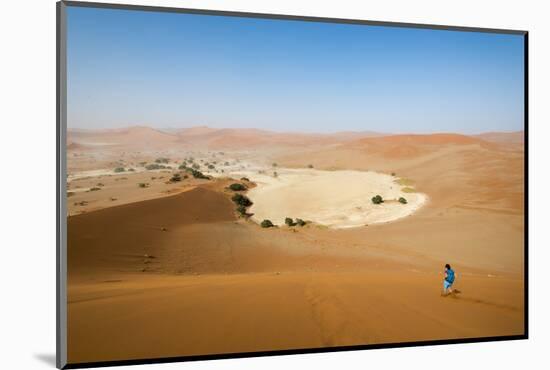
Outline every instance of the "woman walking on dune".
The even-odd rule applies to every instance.
[[[452,286],[455,280],[455,273],[454,271],[449,264],[445,264],[445,275],[443,285],[443,295],[447,295],[453,293],[453,291]]]

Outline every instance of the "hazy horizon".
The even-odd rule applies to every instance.
[[[187,126],[177,127],[156,127],[143,124],[135,124],[137,125],[104,127],[68,127],[68,131],[95,131],[118,130],[137,128],[147,128],[166,133],[173,131],[187,129],[206,128],[216,130],[255,130],[269,132],[279,134],[292,134],[315,135],[327,135],[349,133],[357,133],[355,134],[368,133],[386,136],[393,135],[407,135],[454,134],[470,136],[470,135],[474,136],[484,134],[498,133],[507,134],[522,133],[525,129],[515,130],[485,131],[474,133],[468,133],[445,131],[436,131],[428,133],[416,132],[394,132],[367,130],[348,130],[318,131],[286,131],[274,129],[253,127],[213,127],[206,125]]]
[[[524,93],[523,36],[466,32],[338,24],[72,7],[68,6],[68,127],[78,129],[98,129],[146,126],[161,130],[206,126],[213,128],[251,128],[279,132],[323,133],[372,131],[382,133],[454,133],[471,134],[520,131],[524,129]]]

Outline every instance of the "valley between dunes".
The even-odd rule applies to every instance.
[[[375,344],[465,338],[524,335],[524,166],[523,133],[493,133],[477,136],[450,134],[418,135],[386,135],[371,133],[342,133],[327,135],[273,133],[257,130],[195,128],[166,132],[141,127],[117,130],[69,132],[68,151],[68,361],[72,363]],[[314,223],[292,227],[261,228],[255,221],[238,216],[228,185],[239,181],[254,191],[254,179],[240,180],[243,173],[265,174],[311,168],[327,171],[368,171],[397,176],[408,192],[426,194],[429,200],[414,213],[394,221],[347,228],[332,228]],[[176,182],[167,181],[179,171],[178,164],[190,156],[211,179],[184,178]],[[450,263],[457,272],[456,295],[441,297],[444,263]],[[154,163],[157,158],[167,158],[166,168],[146,171],[144,163]],[[111,171],[118,166],[126,168],[122,174]],[[333,192],[346,192],[346,188],[334,188]]]

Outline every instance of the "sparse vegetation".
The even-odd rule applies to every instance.
[[[209,164],[208,167],[208,169],[212,169],[211,170],[215,169],[215,166],[211,164]]]
[[[286,217],[285,220],[285,224],[290,227],[296,226],[298,224],[294,222],[292,218]]]
[[[234,191],[243,191],[247,190],[247,187],[242,184],[238,183],[234,183],[230,185],[229,188],[230,189]]]
[[[93,187],[88,190],[90,191],[98,191],[102,189],[99,187]]]
[[[195,163],[192,165],[192,168],[197,170],[200,169],[200,165]]]
[[[75,195],[75,193],[73,192],[67,192],[67,197],[69,197]]]
[[[182,179],[180,174],[178,173],[174,174],[170,179],[170,182],[180,182]]]
[[[315,167],[311,164],[310,163],[307,167],[311,169]]]
[[[125,168],[123,167],[118,167],[114,169],[114,172],[117,173],[125,172]]]
[[[268,228],[276,226],[269,220],[266,219],[262,221],[260,225],[261,225],[262,228]]]
[[[299,218],[298,219],[297,217],[296,222],[297,225],[302,227],[306,225],[306,222],[303,220]]]
[[[393,181],[400,185],[405,186],[410,186],[414,184],[414,182],[412,180],[404,178],[400,178],[396,180]]]
[[[248,217],[251,215],[247,213],[247,207],[243,206],[244,205],[240,205],[237,207],[237,211],[241,216]]]
[[[244,195],[237,193],[231,198],[233,202],[234,202],[238,205],[241,205],[245,207],[250,207],[253,203],[249,198]]]
[[[392,171],[391,176],[396,176],[396,174],[397,173],[393,172]]]
[[[407,193],[414,193],[417,191],[414,188],[410,187],[405,187],[401,189],[402,192]]]
[[[250,182],[250,180],[246,177],[242,177],[241,180],[242,181]]]
[[[403,204],[407,204],[407,201],[404,197],[400,197],[398,200],[399,202]]]
[[[160,164],[161,163],[167,164],[169,161],[169,159],[168,158],[160,157],[155,160],[155,162]]]
[[[210,179],[210,177],[205,175],[201,172],[197,170],[193,169],[191,169],[191,173],[194,178],[201,179]]]
[[[148,170],[151,170],[166,169],[167,167],[161,164],[155,163],[151,164],[149,164],[144,167]]]
[[[135,172],[135,169],[133,168],[129,168],[128,171],[131,172]]]
[[[276,167],[279,165],[276,163],[272,163],[272,167]]]
[[[137,185],[141,188],[145,188],[149,187],[149,184],[147,183],[140,183]]]
[[[372,203],[375,204],[380,204],[384,202],[383,198],[379,195],[375,195],[377,196],[372,197]]]
[[[278,174],[275,170],[273,173],[273,177],[277,178],[278,176]]]

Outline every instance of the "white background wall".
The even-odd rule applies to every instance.
[[[0,107],[0,146],[2,166],[0,194],[0,367],[7,369],[30,369],[53,368],[55,349],[55,37],[55,0],[13,0],[1,2]],[[526,29],[530,31],[530,199],[530,340],[523,341],[364,351],[171,364],[133,367],[133,369],[219,369],[223,370],[301,368],[331,369],[336,368],[363,369],[367,368],[446,369],[498,368],[503,369],[540,368],[549,362],[544,354],[550,349],[549,251],[550,247],[545,210],[550,209],[548,189],[548,139],[550,135],[548,83],[550,66],[548,10],[544,1],[481,1],[477,0],[445,1],[431,0],[373,1],[265,0],[146,1],[125,1],[137,4],[330,17],[498,28]]]

